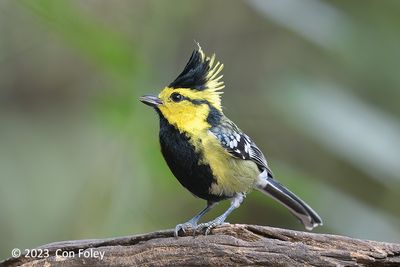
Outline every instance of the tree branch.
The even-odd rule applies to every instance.
[[[55,265],[70,266],[80,266],[85,264],[91,266],[144,266],[148,265],[155,266],[175,265],[186,266],[222,266],[245,265],[283,266],[400,266],[400,244],[361,240],[342,236],[301,232],[262,226],[250,225],[224,225],[213,230],[209,236],[199,235],[193,238],[193,232],[188,232],[184,237],[174,238],[172,230],[168,230],[138,235],[117,238],[56,242],[36,248],[49,253],[49,257],[41,258],[36,258],[21,256],[17,258],[11,258],[1,263],[7,266],[51,266]]]

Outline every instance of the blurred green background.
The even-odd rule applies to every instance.
[[[208,1],[166,1],[48,0],[24,1],[2,0],[0,7],[0,258],[9,257],[12,248],[28,248],[59,240],[113,237],[170,228],[188,219],[204,206],[204,201],[195,198],[180,186],[167,167],[159,151],[158,138],[158,119],[153,111],[139,102],[137,97],[146,93],[157,93],[181,71],[198,40],[207,54],[216,53],[219,60],[225,64],[224,74],[226,86],[223,102],[226,114],[253,138],[266,155],[278,179],[299,195],[318,211],[325,223],[317,232],[341,234],[360,238],[400,242],[400,51],[400,1],[353,1],[292,0]],[[302,226],[286,209],[255,191],[229,219],[230,223],[248,223],[303,230]],[[205,218],[215,218],[227,207],[228,203],[222,203]]]

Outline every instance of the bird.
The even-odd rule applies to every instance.
[[[319,215],[305,202],[276,180],[264,155],[252,139],[247,135],[233,122],[224,115],[221,102],[222,90],[225,86],[221,72],[224,65],[216,60],[215,53],[207,57],[198,43],[197,44],[182,72],[168,86],[164,87],[158,95],[145,95],[138,98],[141,102],[154,108],[159,118],[159,141],[162,154],[168,166],[173,174],[182,185],[195,196],[207,201],[206,207],[187,222],[176,225],[173,235],[178,236],[180,231],[185,232],[190,229],[197,231],[204,230],[205,235],[209,234],[212,229],[224,223],[229,214],[241,205],[247,194],[254,189],[258,190],[281,203],[309,230],[323,223]],[[230,206],[223,214],[208,222],[199,224],[200,219],[218,203],[224,200],[230,200]]]

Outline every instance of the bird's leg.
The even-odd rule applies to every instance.
[[[202,229],[206,228],[205,235],[208,235],[211,229],[215,227],[224,223],[226,219],[229,215],[234,209],[238,208],[243,201],[245,197],[245,193],[237,193],[234,198],[232,198],[230,207],[221,215],[215,219],[209,222],[200,224],[197,227],[197,229]]]
[[[177,237],[180,230],[182,230],[185,234],[186,229],[192,228],[195,229],[197,228],[197,223],[201,218],[203,216],[218,203],[216,202],[212,202],[208,201],[206,207],[191,219],[185,223],[176,225],[174,233],[175,237]]]

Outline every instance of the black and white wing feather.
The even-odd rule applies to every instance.
[[[272,176],[272,173],[268,166],[267,162],[263,154],[253,141],[244,133],[231,121],[225,117],[221,119],[221,121],[218,126],[212,127],[210,130],[220,142],[223,147],[233,156],[245,160],[251,160],[256,163],[258,167],[262,170],[267,170]]]

